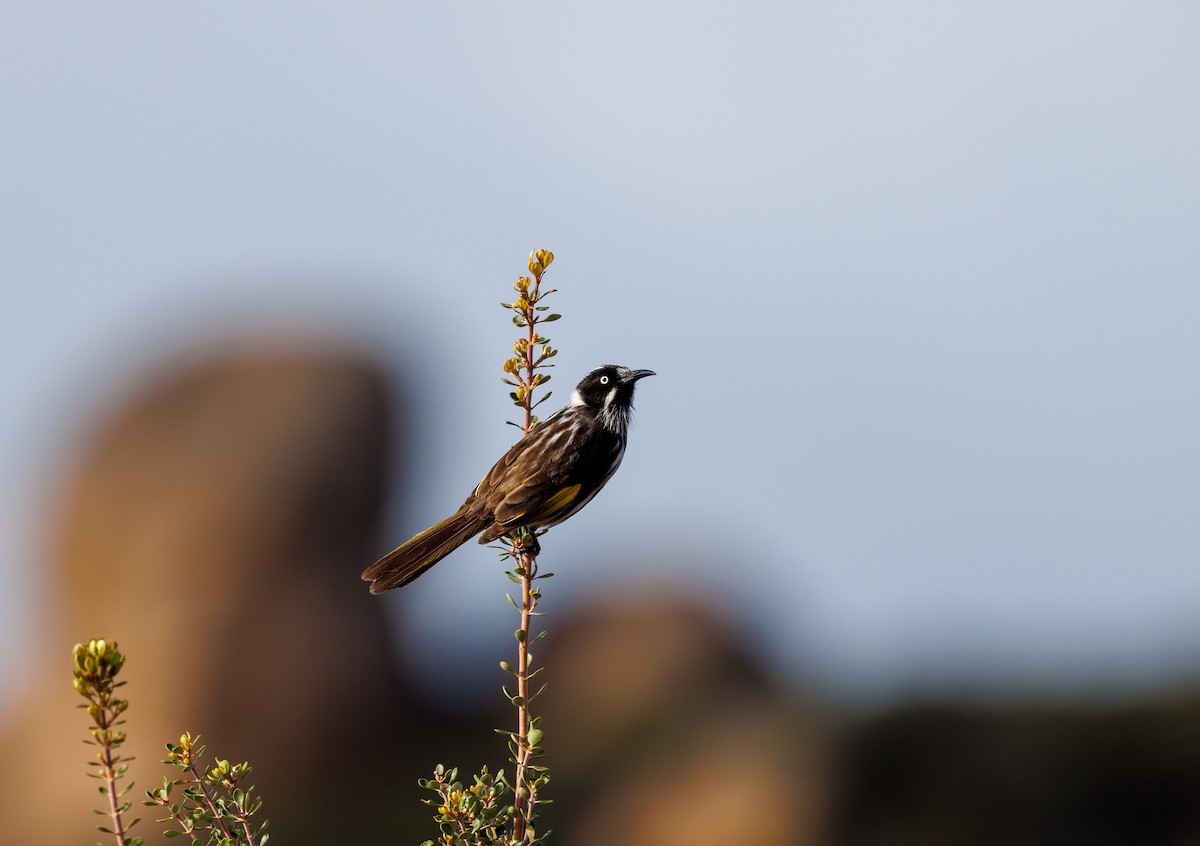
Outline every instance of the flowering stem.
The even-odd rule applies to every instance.
[[[102,639],[92,639],[87,644],[77,643],[72,652],[74,689],[88,702],[85,707],[94,726],[90,732],[92,744],[98,747],[96,766],[101,772],[92,775],[102,781],[101,793],[107,796],[107,810],[99,812],[111,819],[112,829],[100,828],[114,837],[118,846],[123,846],[139,840],[129,838],[128,833],[137,820],[126,826],[123,815],[131,803],[119,801],[122,792],[117,783],[124,777],[127,766],[118,750],[126,740],[126,734],[118,728],[123,722],[122,714],[127,710],[129,703],[114,694],[125,683],[116,679],[126,660],[116,643]]]
[[[527,310],[525,316],[527,324],[527,344],[524,356],[524,362],[526,374],[525,383],[529,386],[524,400],[524,418],[523,431],[527,436],[532,429],[533,419],[532,415],[534,378],[534,371],[536,364],[534,360],[534,350],[538,335],[535,328],[538,321],[537,317],[534,313],[532,304],[538,300],[541,277],[541,273],[535,273],[529,295],[530,305]]]
[[[530,710],[532,697],[529,682],[536,671],[531,671],[531,625],[540,597],[540,590],[533,586],[538,574],[536,536],[530,532],[513,539],[511,553],[516,562],[515,573],[521,585],[520,627],[516,633],[518,644],[516,675],[518,692],[512,700],[517,708],[517,728],[513,753],[515,768],[512,843],[521,844],[530,836],[537,801],[538,779],[530,776],[531,760],[539,743],[530,736],[537,723]],[[555,353],[544,338],[539,337],[537,326],[544,320],[538,314],[545,309],[537,305],[540,299],[553,291],[540,292],[542,274],[553,259],[553,253],[539,249],[529,257],[529,270],[532,278],[522,278],[517,284],[519,296],[513,307],[527,332],[515,347],[516,356],[505,367],[520,383],[514,397],[523,410],[523,434],[528,435],[537,423],[532,411],[536,405],[533,395],[538,386],[549,379],[535,372]],[[545,320],[557,319],[554,314]]]

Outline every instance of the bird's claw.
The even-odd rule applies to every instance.
[[[540,543],[536,535],[531,532],[526,532],[520,537],[516,537],[516,553],[523,554],[535,558],[539,555],[541,550]]]

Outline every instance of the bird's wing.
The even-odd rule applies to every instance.
[[[499,475],[493,480],[485,480],[485,489],[493,492],[488,498],[495,523],[508,527],[534,525],[570,503],[578,494],[581,486],[570,478],[571,462],[546,461],[545,438],[539,436],[544,430],[539,429],[517,444],[492,470]]]
[[[580,493],[582,485],[578,483],[569,485],[525,485],[506,498],[496,510],[494,517],[495,522],[509,528],[520,526],[538,526],[576,500]]]
[[[554,425],[568,409],[563,409],[551,416],[525,437],[519,441],[494,465],[476,490],[476,497],[488,505],[495,523],[506,528],[528,525],[537,526],[572,503],[580,494],[582,486],[574,476],[579,453],[577,449],[578,441],[573,430]]]

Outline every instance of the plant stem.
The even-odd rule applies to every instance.
[[[170,819],[181,825],[179,830],[187,834],[192,844],[199,844],[201,841],[196,835],[190,819],[184,816],[183,811],[175,811],[173,806],[167,801],[162,804],[167,808],[171,815]],[[166,822],[165,818],[158,822]]]
[[[107,709],[107,701],[103,701],[98,709],[96,721],[99,728],[98,739],[101,750],[100,755],[110,814],[113,826],[113,833],[119,846],[126,846],[126,836],[121,807],[118,801],[116,777],[116,764],[111,745],[111,725]]]
[[[207,806],[214,816],[214,821],[220,829],[225,838],[231,842],[235,842],[235,838],[225,823],[224,816],[220,811],[202,776],[193,762],[189,767],[190,772],[199,788]],[[253,846],[253,841],[249,842]]]
[[[535,341],[537,337],[535,326],[539,322],[531,305],[526,315],[528,346],[525,353],[526,381],[529,386],[525,397],[524,408],[524,423],[523,428],[524,434],[528,435],[532,427],[533,387],[535,366],[534,357]],[[532,286],[528,296],[532,304],[538,300],[541,274],[534,274]]]
[[[531,818],[536,798],[530,789],[528,797],[523,796],[522,791],[527,790],[525,774],[531,758],[532,748],[529,739],[530,724],[529,655],[530,632],[532,617],[538,600],[532,586],[538,569],[535,557],[522,549],[515,552],[522,572],[521,635],[518,641],[517,685],[520,702],[518,709],[518,745],[515,764],[516,765],[513,838],[515,843],[521,843],[524,839],[527,826]]]
[[[515,765],[513,843],[518,844],[524,842],[528,826],[532,820],[536,799],[534,791],[526,785],[526,774],[532,754],[532,747],[529,741],[531,722],[529,680],[530,664],[531,621],[538,601],[538,594],[533,587],[537,572],[537,562],[535,556],[514,541],[513,555],[519,566],[522,592],[520,628],[521,635],[518,639],[517,692],[520,703],[517,708],[518,736]],[[524,356],[526,391],[524,403],[524,435],[532,432],[536,361],[534,356],[538,334],[535,327],[540,322],[533,306],[538,302],[542,272],[534,272],[527,296],[530,303],[524,315],[527,327],[527,344]]]

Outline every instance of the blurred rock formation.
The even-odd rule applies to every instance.
[[[2,731],[7,761],[0,801],[8,841],[33,846],[95,842],[95,783],[84,778],[86,720],[69,685],[67,656],[74,641],[101,636],[116,640],[127,655],[128,753],[135,755],[135,816],[151,817],[138,801],[169,769],[160,764],[164,744],[186,730],[201,734],[211,754],[252,763],[274,835],[283,843],[326,843],[336,816],[338,836],[355,843],[373,832],[370,823],[354,831],[364,789],[382,809],[411,778],[382,763],[401,746],[406,707],[388,647],[384,604],[369,597],[356,575],[377,551],[375,526],[385,485],[391,423],[384,377],[372,364],[338,351],[299,350],[290,352],[232,354],[194,365],[151,386],[98,432],[67,484],[57,535],[60,607],[46,612],[60,621],[40,665],[52,669]],[[134,833],[158,843],[155,824],[146,818]]]
[[[544,727],[552,747],[553,803],[548,814],[550,825],[571,846],[715,846],[750,842],[764,846],[808,846],[827,842],[827,740],[817,727],[774,688],[733,627],[709,604],[681,599],[679,591],[650,591],[630,585],[619,600],[614,596],[551,618],[545,661],[551,681],[543,699]]]

